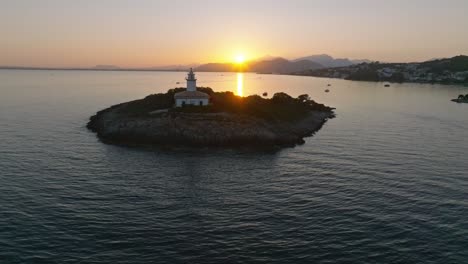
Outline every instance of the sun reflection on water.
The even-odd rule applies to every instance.
[[[237,95],[239,96],[243,96],[243,83],[244,77],[243,73],[237,73]]]

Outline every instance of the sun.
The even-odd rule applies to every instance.
[[[237,64],[241,64],[245,62],[246,60],[246,58],[244,54],[237,54],[235,57],[235,61]]]

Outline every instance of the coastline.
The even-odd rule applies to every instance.
[[[335,117],[334,113],[328,112],[311,112],[306,117],[294,122],[288,121],[268,121],[253,117],[226,113],[215,114],[170,112],[160,113],[145,117],[126,117],[118,114],[119,106],[99,112],[91,118],[87,126],[91,131],[95,132],[100,140],[105,143],[121,145],[145,145],[207,147],[291,147],[305,143],[304,138],[311,136],[319,130],[327,120]]]
[[[164,69],[128,69],[124,68],[120,69],[104,69],[82,68],[40,68],[18,67],[0,67],[0,71],[67,71],[79,71],[94,72],[92,71],[101,72],[184,72],[186,69],[172,69],[168,70]],[[272,73],[254,72],[246,71],[245,73],[255,74],[262,75],[285,75],[290,76],[311,77],[329,79],[334,79],[352,81],[361,82],[384,83],[390,83],[401,84],[405,83],[414,84],[428,84],[435,85],[433,84],[448,85],[455,85],[468,87],[468,82],[454,82],[432,81],[433,82],[425,81],[426,82],[418,81],[403,81],[381,80],[375,80],[351,79],[335,77],[327,76],[314,75],[293,73]],[[211,73],[237,73],[237,71],[200,71],[198,72]]]
[[[425,81],[427,82],[417,81],[402,81],[380,80],[375,80],[367,79],[369,80],[357,79],[351,79],[335,77],[325,76],[314,75],[300,74],[293,73],[291,74],[277,74],[280,75],[301,76],[302,77],[311,77],[329,79],[333,79],[350,81],[361,82],[382,83],[404,84],[428,84],[433,85],[437,84],[444,85],[453,85],[464,86],[468,87],[468,82],[441,82],[435,81],[431,82]]]
[[[210,88],[199,87],[198,90],[210,95],[213,104],[205,106],[175,107],[174,95],[186,88],[169,89],[167,93],[150,95],[142,99],[114,105],[97,113],[90,118],[86,127],[96,133],[99,139],[105,143],[129,145],[142,145],[203,146],[232,147],[243,146],[257,147],[274,146],[293,146],[305,143],[303,138],[312,135],[320,129],[327,120],[335,117],[334,109],[315,102],[307,95],[302,95],[297,98],[293,98],[284,93],[276,93],[272,99],[264,99],[257,95],[246,97],[239,97],[230,92],[215,92]]]
[[[468,103],[468,100],[460,99],[452,99],[451,101],[458,103]]]

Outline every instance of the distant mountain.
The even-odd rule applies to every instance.
[[[350,61],[354,64],[369,63],[373,62],[372,60],[364,59],[355,59]]]
[[[306,60],[294,61],[290,61],[283,58],[275,58],[277,59],[261,61],[254,63],[250,66],[251,71],[262,73],[289,73],[308,69],[310,70],[323,68],[322,65],[315,62]]]
[[[97,65],[91,69],[100,70],[119,70],[120,68],[120,67],[113,65]]]
[[[314,55],[292,60],[288,60],[284,58],[275,56],[267,55],[245,63],[242,66],[234,63],[209,63],[200,65],[192,63],[192,64],[171,65],[147,67],[136,67],[134,68],[122,67],[114,65],[97,65],[93,67],[75,68],[62,68],[32,67],[9,67],[5,66],[0,68],[7,69],[47,69],[72,70],[76,69],[80,70],[127,71],[184,71],[190,68],[194,68],[198,71],[213,72],[245,71],[247,72],[268,73],[287,74],[297,72],[327,68],[345,67],[363,63],[369,63],[369,60],[336,59],[326,54]]]
[[[368,63],[372,61],[368,60],[352,60],[345,58],[336,58],[336,59],[329,55],[325,54],[320,54],[322,55],[313,55],[296,59],[295,61],[307,60],[315,62],[322,65],[326,68],[343,67],[349,66],[362,63]]]
[[[325,67],[315,62],[306,60],[292,61],[287,60],[283,58],[273,58],[275,59],[268,60],[252,61],[245,64],[242,68],[243,71],[251,72],[264,73],[273,73],[286,74],[299,71],[320,69]],[[200,66],[195,69],[198,71],[219,72],[234,71],[240,70],[238,64],[228,63],[208,63]]]
[[[264,55],[266,56],[259,57],[255,59],[251,60],[251,61],[255,62],[264,61],[268,61],[276,59],[281,58],[280,56]]]
[[[164,71],[169,71],[173,70],[177,71],[186,70],[191,68],[195,68],[199,66],[199,64],[181,64],[177,65],[173,65],[157,66],[145,68],[149,70],[154,70],[159,71],[157,70]]]
[[[230,63],[207,63],[209,64],[205,64],[198,66],[200,67],[195,68],[196,71],[209,72],[223,72],[236,71],[236,68],[234,64]]]
[[[185,65],[173,65],[157,66],[147,67],[127,68],[123,68],[118,66],[112,65],[97,65],[90,69],[97,70],[123,70],[144,71],[184,71],[190,68],[194,68],[198,66],[200,64],[189,64]]]

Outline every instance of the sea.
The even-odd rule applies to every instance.
[[[308,94],[316,101],[336,108],[336,118],[330,120],[314,136],[306,138],[304,145],[279,150],[131,147],[104,144],[85,127],[90,116],[107,107],[186,85],[184,72],[76,71],[0,70],[0,263],[343,263],[468,263],[468,104],[459,104],[449,101],[461,94],[468,94],[468,87],[431,84],[393,84],[386,88],[384,83],[360,82],[323,78],[245,73],[197,73],[198,85],[242,95],[285,92],[293,96]]]

